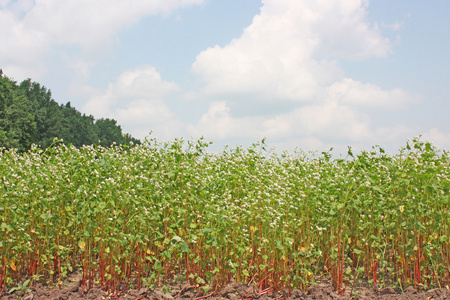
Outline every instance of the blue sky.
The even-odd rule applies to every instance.
[[[391,152],[396,152],[408,139],[420,135],[442,148],[450,149],[449,91],[450,87],[450,21],[446,15],[450,9],[448,0],[425,1],[307,0],[133,0],[89,0],[0,0],[0,67],[6,75],[18,81],[29,78],[51,89],[55,100],[60,103],[69,102],[79,110],[96,118],[115,118],[125,131],[142,140],[150,133],[162,140],[171,140],[177,137],[196,138],[202,136],[213,141],[218,151],[225,145],[248,145],[266,137],[268,144],[280,150],[287,149],[324,150],[334,146],[336,152],[345,153],[348,145],[358,149],[367,149],[378,143]]]

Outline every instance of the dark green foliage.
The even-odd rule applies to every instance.
[[[29,100],[27,98],[16,85],[15,83],[6,77],[5,78],[0,70],[0,145],[9,148],[17,148],[22,151],[30,147],[33,138],[36,134],[36,123],[34,119],[33,111],[29,104]]]
[[[33,143],[43,148],[50,146],[55,138],[63,139],[66,144],[72,144],[77,147],[92,144],[99,144],[105,147],[115,144],[140,144],[140,141],[123,132],[115,120],[105,119],[94,120],[93,116],[82,114],[68,103],[64,105],[60,105],[52,99],[50,90],[39,84],[28,79],[19,84],[4,75],[0,69],[0,147],[11,148],[16,148],[20,151],[27,151]]]
[[[121,127],[116,124],[116,120],[106,118],[106,119],[101,118],[95,122],[96,127],[98,131],[98,137],[99,141],[98,142],[100,145],[105,147],[112,144],[113,142],[117,142],[121,144],[124,139],[122,132]]]

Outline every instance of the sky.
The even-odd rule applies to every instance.
[[[335,153],[346,153],[348,145],[358,151],[378,145],[394,154],[410,139],[419,136],[443,149],[450,149],[450,30],[450,1],[334,0],[163,0],[0,0],[0,67],[5,75],[19,82],[30,77],[51,90],[54,100],[62,104],[69,102],[82,113],[99,118],[114,118],[124,131],[139,139],[152,138],[167,142],[176,138],[197,139],[201,137],[214,142],[212,149],[221,150],[225,145],[245,147],[266,138],[266,144],[278,151],[299,149],[324,151],[333,147]]]

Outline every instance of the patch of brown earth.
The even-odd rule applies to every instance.
[[[418,292],[412,287],[405,289],[403,293],[397,294],[394,289],[389,287],[381,289],[360,288],[356,290],[352,290],[348,289],[343,295],[338,295],[330,284],[322,283],[311,286],[304,292],[298,289],[289,291],[286,289],[280,291],[262,290],[253,285],[249,286],[241,283],[231,283],[219,291],[211,291],[204,295],[198,287],[187,284],[179,284],[167,285],[168,289],[157,288],[153,290],[147,288],[135,289],[129,289],[112,294],[106,292],[96,287],[89,289],[81,286],[81,281],[79,276],[71,276],[65,286],[60,289],[56,288],[51,288],[38,284],[22,291],[16,291],[11,294],[6,293],[0,294],[0,300],[10,300],[14,299],[35,300],[47,299],[54,300],[75,300],[80,299],[103,300],[109,299],[142,300],[166,300],[189,299],[206,299],[215,300],[222,299],[226,300],[253,299],[267,300],[270,299],[302,299],[306,300],[313,299],[333,299],[342,300],[351,299],[370,300],[374,299],[393,300],[421,300],[450,299],[450,290],[446,289],[434,289],[427,291]]]

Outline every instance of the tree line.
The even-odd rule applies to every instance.
[[[119,144],[140,144],[139,140],[134,138],[129,134],[123,134],[121,127],[115,119],[103,118],[95,120],[92,115],[82,114],[68,103],[59,105],[52,97],[50,90],[36,82],[32,82],[31,79],[23,80],[20,84],[4,75],[0,68],[0,147],[11,148],[16,148],[20,151],[27,151],[33,143],[42,148],[46,148],[52,144],[55,138],[63,140],[65,144],[72,144],[77,147],[94,144],[106,147],[114,143]]]

